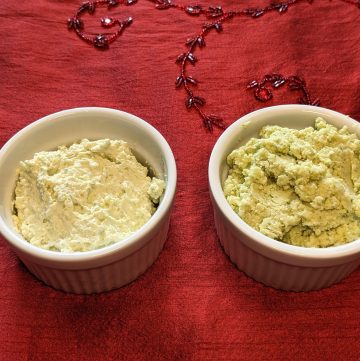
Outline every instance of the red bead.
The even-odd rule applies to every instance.
[[[82,29],[83,27],[83,23],[81,19],[74,17],[73,18],[69,18],[67,22],[68,26],[68,29]]]
[[[109,44],[107,37],[101,34],[100,34],[96,36],[93,41],[94,46],[98,48],[107,48]]]
[[[196,16],[201,14],[202,8],[202,7],[198,5],[190,6],[192,5],[185,7],[185,11],[190,15],[192,15]]]
[[[116,6],[120,3],[119,2],[118,0],[108,0],[108,5],[109,7]]]
[[[114,25],[115,21],[115,19],[111,17],[106,16],[106,17],[101,18],[101,25],[104,27],[110,27]]]
[[[264,102],[268,101],[272,99],[272,94],[270,90],[264,87],[258,87],[255,92],[255,95],[256,99],[262,102]]]

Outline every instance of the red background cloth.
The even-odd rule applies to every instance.
[[[2,238],[0,238],[0,360],[317,360],[360,360],[360,270],[356,271],[339,284],[321,291],[299,294],[274,290],[251,280],[233,266],[222,250],[215,232],[207,179],[207,165],[212,148],[221,131],[206,133],[197,114],[184,108],[185,92],[174,89],[174,81],[180,70],[173,60],[185,50],[184,43],[189,36],[199,33],[205,19],[189,16],[177,10],[155,10],[152,2],[141,0],[132,7],[121,6],[111,11],[122,19],[132,15],[135,21],[107,51],[99,51],[80,40],[65,27],[67,18],[73,15],[80,4],[78,0],[31,0],[25,1],[0,1],[1,31],[0,146],[24,126],[49,113],[80,106],[103,106],[124,110],[147,120],[163,134],[174,151],[178,168],[178,188],[169,237],[164,249],[153,266],[135,282],[121,289],[99,295],[79,296],[56,291],[36,280],[21,264]],[[337,1],[316,0],[311,4],[304,2],[292,7],[285,15],[268,14],[258,19],[238,18],[224,24],[224,33],[209,33],[206,47],[196,53],[200,60],[189,72],[200,81],[197,92],[207,98],[207,111],[222,115],[229,124],[248,112],[263,107],[245,87],[249,80],[259,79],[268,72],[279,72],[287,76],[297,74],[305,78],[312,96],[321,98],[321,105],[360,119],[360,33],[359,28],[360,8]],[[270,4],[268,0],[244,1],[218,1],[226,10]],[[286,92],[285,88],[277,91],[269,105],[296,102],[297,94]],[[83,16],[87,24],[108,11],[100,8],[93,17]]]

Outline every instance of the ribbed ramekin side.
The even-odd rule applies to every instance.
[[[126,285],[134,280],[151,266],[158,256],[164,245],[167,236],[168,226],[164,226],[158,234],[148,241],[146,245],[125,258],[113,263],[99,267],[89,269],[69,270],[52,268],[37,264],[27,259],[20,257],[31,273],[48,285],[54,288],[67,292],[79,294],[87,294],[105,292]]]
[[[352,262],[329,267],[303,267],[280,262],[271,259],[255,251],[249,247],[242,241],[241,236],[234,233],[231,227],[220,212],[215,208],[215,222],[218,235],[225,252],[236,266],[251,278],[273,288],[291,291],[308,291],[321,289],[338,282],[355,270],[360,265],[358,260]]]

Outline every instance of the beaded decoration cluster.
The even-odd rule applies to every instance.
[[[73,30],[80,38],[88,43],[93,44],[97,48],[104,49],[108,48],[110,43],[114,42],[132,22],[131,16],[124,20],[120,20],[112,17],[106,16],[100,19],[101,26],[108,29],[116,26],[116,30],[112,33],[101,33],[93,35],[85,32],[84,29],[84,23],[81,17],[86,13],[93,14],[98,6],[105,6],[110,9],[121,4],[125,4],[127,6],[135,4],[138,0],[128,0],[124,1],[116,0],[97,0],[93,1],[84,2],[78,9],[73,17],[69,18],[67,22],[69,30]]]
[[[214,6],[204,7],[200,5],[185,5],[176,3],[172,0],[146,0],[155,4],[155,8],[159,10],[176,9],[184,12],[190,16],[204,16],[206,20],[200,32],[186,40],[186,50],[177,56],[176,61],[179,67],[179,73],[175,82],[175,88],[184,90],[186,94],[185,104],[187,108],[196,111],[202,120],[205,128],[212,131],[214,126],[221,128],[225,128],[225,123],[222,118],[214,114],[205,113],[204,109],[206,102],[205,98],[196,94],[195,89],[198,82],[188,71],[189,67],[194,66],[198,60],[196,53],[198,49],[204,48],[206,44],[205,38],[212,30],[219,33],[223,31],[223,24],[231,19],[244,17],[257,19],[269,13],[285,14],[289,8],[297,4],[306,2],[311,4],[316,0],[286,0],[274,2],[267,6],[255,8],[247,8],[239,10],[224,11],[221,6]],[[84,13],[93,14],[97,6],[106,6],[110,9],[121,4],[127,6],[135,4],[138,0],[96,0],[83,3],[72,18],[68,19],[68,28],[74,31],[83,40],[101,49],[107,49],[111,43],[117,39],[132,22],[131,16],[123,21],[107,16],[101,19],[101,25],[105,28],[117,27],[113,33],[89,34],[84,31],[84,24],[81,18]],[[305,80],[296,75],[285,77],[280,74],[269,74],[259,81],[253,80],[247,85],[247,89],[253,90],[255,98],[259,101],[264,102],[269,101],[273,96],[272,90],[278,89],[287,83],[289,90],[298,91],[301,95],[298,101],[303,104],[319,105],[319,99],[311,99]],[[360,9],[360,0],[337,0],[354,6]]]

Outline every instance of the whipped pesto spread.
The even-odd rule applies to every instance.
[[[298,130],[277,126],[265,126],[260,132],[260,137],[250,139],[246,144],[235,150],[227,157],[229,172],[224,184],[224,193],[233,210],[248,224],[268,237],[294,245],[306,247],[326,247],[340,245],[360,238],[360,140],[345,127],[339,129],[327,123],[321,118],[316,118],[314,127]]]
[[[45,151],[36,153],[32,159],[21,162],[17,170],[18,177],[15,189],[13,221],[19,232],[27,241],[36,246],[53,251],[68,252],[88,251],[104,247],[119,241],[131,235],[148,221],[154,212],[165,187],[165,182],[157,178],[148,176],[148,169],[137,161],[127,143],[121,140],[104,139],[93,141],[84,139],[79,143],[73,144],[69,147],[61,146],[55,151]]]

